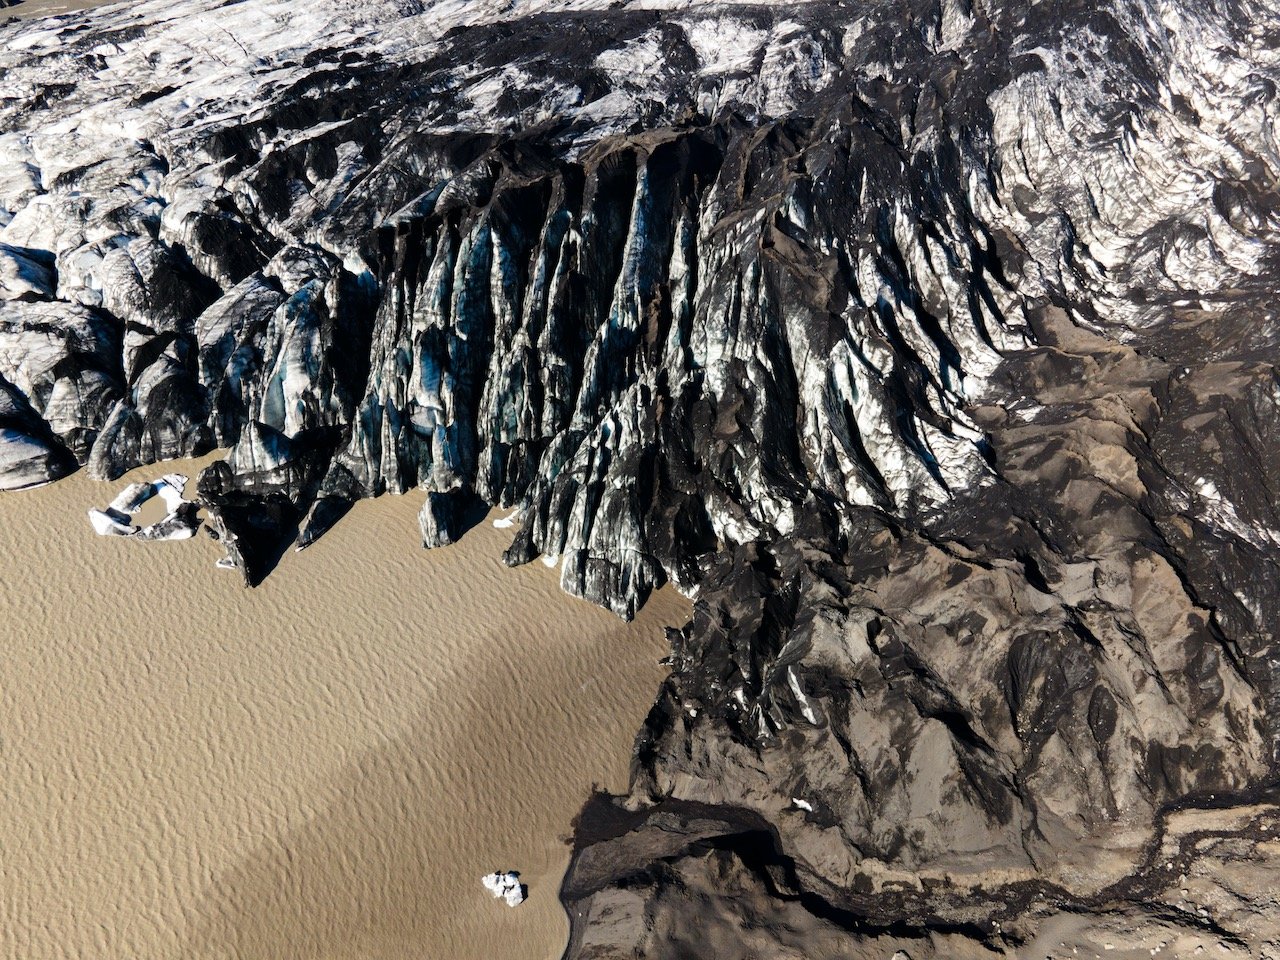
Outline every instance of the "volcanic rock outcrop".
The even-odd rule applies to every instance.
[[[359,498],[424,489],[423,544],[451,543],[484,505],[516,508],[520,527],[506,560],[558,562],[564,589],[628,617],[668,580],[697,600],[693,622],[672,633],[671,673],[638,740],[632,792],[587,805],[562,893],[574,921],[569,957],[991,956],[1128,933],[1123,950],[1211,944],[1246,957],[1280,951],[1277,905],[1260,877],[1276,855],[1278,551],[1277,205],[1280,8],[1269,2],[912,0],[896,3],[468,3],[167,0],[100,15],[5,27],[0,114],[0,486],[51,481],[80,465],[105,478],[147,462],[229,448],[197,484],[212,527],[249,584],[266,576],[281,550],[314,542]],[[1185,878],[1210,878],[1199,907],[1186,907]]]

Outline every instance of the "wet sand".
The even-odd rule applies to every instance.
[[[559,591],[555,572],[538,563],[510,571],[499,560],[513,532],[484,523],[449,549],[421,551],[415,520],[422,493],[362,503],[323,539],[303,553],[290,553],[262,587],[248,592],[235,573],[214,569],[219,547],[204,535],[183,543],[141,544],[93,536],[83,511],[107,503],[128,479],[150,479],[173,467],[152,467],[110,485],[77,476],[39,490],[0,495],[0,656],[0,956],[6,960],[203,960],[355,960],[559,956],[568,928],[556,898],[571,820],[593,784],[623,788],[632,740],[662,678],[663,625],[683,622],[689,605],[668,588],[631,625]],[[496,868],[521,870],[531,889],[530,900],[514,910],[489,897],[478,877]]]

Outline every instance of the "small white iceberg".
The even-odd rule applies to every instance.
[[[187,478],[177,473],[165,475],[156,481],[129,484],[104,510],[90,509],[88,515],[91,524],[98,535],[128,537],[140,540],[181,540],[193,537],[202,523],[197,516],[197,505],[183,497]],[[132,522],[133,517],[149,499],[159,495],[167,509],[166,515],[156,523],[141,528]]]
[[[527,886],[519,881],[519,873],[514,871],[499,872],[489,874],[483,877],[481,882],[495,897],[504,899],[509,907],[515,907],[523,903],[527,895]]]
[[[515,526],[519,520],[521,511],[517,508],[511,512],[508,516],[497,519],[493,521],[493,526],[498,529],[507,529]]]

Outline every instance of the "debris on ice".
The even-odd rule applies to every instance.
[[[197,505],[183,497],[187,477],[176,473],[166,475],[153,482],[130,483],[104,510],[90,509],[88,515],[91,525],[99,535],[128,537],[140,540],[181,540],[193,537],[202,523],[197,516]],[[131,521],[143,505],[157,495],[167,507],[167,514],[156,523],[141,527]]]

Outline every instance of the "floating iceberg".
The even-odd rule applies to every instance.
[[[179,474],[168,474],[153,482],[130,483],[105,510],[89,509],[88,514],[90,522],[99,535],[128,537],[140,540],[179,540],[192,538],[202,524],[197,515],[197,505],[183,497],[187,478]],[[156,496],[162,499],[168,511],[161,520],[153,524],[139,527],[131,521],[142,506]]]
[[[520,517],[521,511],[517,508],[511,512],[508,516],[497,519],[493,521],[493,526],[498,529],[507,529],[516,525]]]
[[[509,907],[515,907],[523,903],[527,895],[527,886],[519,881],[519,873],[514,871],[494,872],[482,878],[482,882],[486,889],[490,890],[495,898],[504,898]]]

